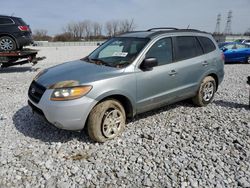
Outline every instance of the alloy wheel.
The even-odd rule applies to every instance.
[[[0,46],[1,50],[8,51],[8,50],[12,50],[14,45],[12,40],[8,38],[2,38],[0,42]]]
[[[102,131],[104,136],[110,139],[115,137],[118,133],[119,134],[121,128],[122,120],[123,117],[121,112],[119,110],[115,109],[110,109],[106,111],[103,118]]]
[[[211,82],[207,82],[203,87],[203,93],[202,91],[203,95],[203,100],[207,102],[213,97],[214,91],[214,84]]]

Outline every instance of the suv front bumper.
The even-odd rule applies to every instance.
[[[38,104],[35,103],[29,98],[28,102],[30,107],[31,107],[33,112],[34,112],[41,116],[45,117],[47,121],[59,128],[62,129],[69,130],[78,131],[83,129],[88,116],[93,107],[97,104],[97,101],[88,97],[85,96],[78,99],[66,101],[51,101],[50,99],[51,93],[52,95],[53,90],[46,90]]]

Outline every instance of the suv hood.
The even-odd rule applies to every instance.
[[[124,71],[123,69],[113,68],[115,67],[110,67],[102,65],[98,65],[91,63],[86,62],[82,60],[75,60],[77,61],[73,61],[61,64],[45,70],[44,71],[39,77],[35,79],[37,83],[47,88],[52,87],[52,86],[61,82],[74,82],[74,86],[79,85],[88,84],[88,83],[116,76]]]

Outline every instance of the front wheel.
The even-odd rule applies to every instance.
[[[209,76],[205,77],[200,85],[198,92],[195,97],[192,98],[194,104],[196,104],[198,106],[205,106],[211,102],[214,96],[216,89],[216,84],[215,80],[212,76]]]
[[[4,36],[0,38],[0,51],[11,51],[16,50],[17,47],[15,42],[11,37],[7,36]]]
[[[90,138],[98,142],[104,142],[117,136],[124,130],[125,126],[126,117],[124,108],[123,107],[117,100],[106,100],[102,102],[101,102],[94,107],[90,113],[87,124],[88,132]]]

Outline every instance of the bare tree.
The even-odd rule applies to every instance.
[[[118,34],[127,32],[132,31],[134,30],[136,26],[135,27],[134,19],[129,20],[127,19],[123,20],[114,20],[106,22],[105,27],[107,35],[110,37],[114,36]]]
[[[107,35],[107,36],[111,37],[113,35],[112,30],[112,25],[110,21],[108,21],[107,23],[106,21],[105,27]]]
[[[49,41],[53,38],[49,36],[48,35],[48,31],[44,29],[36,29],[38,30],[34,30],[33,35],[33,39],[37,41]]]
[[[70,41],[74,40],[71,33],[65,32],[66,33],[59,34],[54,37],[54,41],[60,41],[65,42],[66,41]]]
[[[91,21],[87,20],[86,20],[83,22],[84,24],[85,37],[88,41],[88,38],[89,40],[92,34],[92,27],[93,29],[92,25],[93,26]]]
[[[135,27],[134,19],[129,20],[127,19],[120,21],[119,28],[119,33],[123,33],[132,31],[134,30],[136,26]]]
[[[102,25],[100,23],[96,22],[94,22],[93,25],[93,37],[100,37],[102,34]]]
[[[102,26],[101,24],[97,22],[93,22],[89,20],[83,20],[85,21],[77,22],[71,22],[66,25],[64,29],[64,33],[67,33],[67,36],[71,34],[71,37],[66,37],[72,40],[79,40],[83,39],[90,40],[94,38],[102,38]],[[111,37],[124,32],[133,31],[135,27],[134,20],[132,19],[130,20],[127,19],[123,20],[113,20],[106,22],[104,28],[105,26],[106,34],[110,37]]]
[[[111,37],[117,35],[119,32],[119,24],[120,24],[119,20],[114,20],[106,22],[105,27],[106,31],[108,36]]]
[[[68,23],[64,29],[64,33],[67,33],[71,35],[73,37],[70,37],[74,40],[79,40],[80,37],[81,39],[81,34],[80,36],[81,32],[79,30],[79,23],[73,22],[69,22],[71,23]]]

